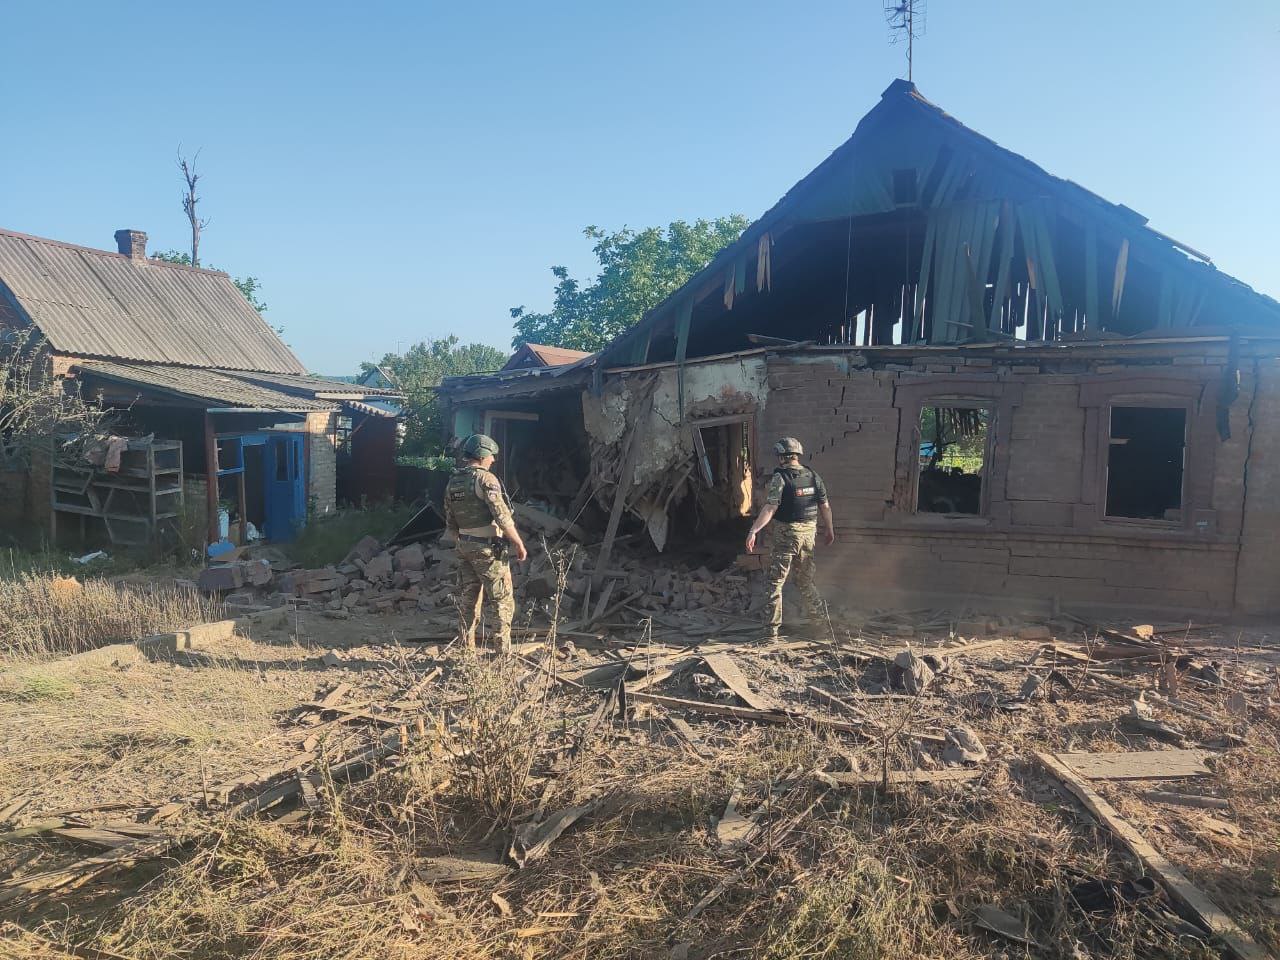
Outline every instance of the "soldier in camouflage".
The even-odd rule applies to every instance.
[[[476,630],[483,598],[488,597],[494,628],[495,646],[505,653],[510,651],[514,601],[511,573],[507,560],[509,548],[519,562],[527,559],[527,550],[517,529],[500,480],[489,471],[500,449],[495,441],[485,434],[469,436],[462,446],[463,461],[452,473],[444,497],[447,528],[456,543],[459,571],[461,633],[466,646],[474,649]]]
[[[772,551],[767,576],[769,596],[766,612],[766,638],[777,638],[782,623],[783,589],[788,576],[794,571],[796,585],[804,600],[808,611],[810,632],[816,632],[825,615],[823,601],[814,581],[814,555],[818,517],[822,520],[825,544],[832,545],[835,539],[832,513],[823,481],[817,473],[798,462],[804,450],[799,440],[787,436],[779,440],[774,447],[780,463],[770,479],[764,505],[751,527],[746,542],[747,552],[754,552],[758,533],[773,520]]]

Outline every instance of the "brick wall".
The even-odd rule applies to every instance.
[[[1274,613],[1280,606],[1280,552],[1275,548],[1280,539],[1280,360],[1266,359],[1258,362],[1242,382],[1242,396],[1233,409],[1233,430],[1242,436],[1249,434],[1247,467],[1222,480],[1223,490],[1237,498],[1243,497],[1243,532],[1237,572],[1236,603],[1241,613]]]
[[[1253,378],[1247,375],[1231,411],[1232,439],[1220,441],[1213,426],[1222,362],[1191,365],[1152,357],[1130,365],[1071,361],[1022,364],[936,355],[847,370],[842,359],[815,363],[813,357],[771,357],[761,439],[790,434],[801,438],[827,485],[837,523],[838,543],[819,557],[823,588],[852,605],[884,606],[929,597],[950,602],[979,599],[1030,608],[1143,608],[1161,611],[1229,612],[1236,598],[1236,558],[1241,559],[1240,608],[1280,608],[1275,563],[1266,549],[1280,533],[1280,367],[1266,367],[1254,408],[1255,432],[1249,480],[1244,554],[1238,534],[1249,442]],[[1194,396],[1184,487],[1187,507],[1182,523],[1147,525],[1102,518],[1106,396],[1128,384]],[[989,503],[982,517],[953,518],[914,512],[915,416],[936,383],[940,396],[980,396],[996,410],[992,454],[984,473]]]
[[[336,432],[337,412],[322,411],[307,414],[305,428],[308,435],[308,463],[307,494],[310,508],[316,516],[323,516],[333,512],[337,505],[336,460]]]

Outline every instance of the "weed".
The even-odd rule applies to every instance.
[[[287,551],[293,560],[305,567],[314,568],[340,562],[360,538],[369,534],[382,541],[393,534],[413,516],[415,511],[412,507],[396,504],[343,509],[329,516],[315,519],[300,530],[295,540],[287,545]]]
[[[930,955],[920,931],[931,926],[928,904],[921,895],[920,885],[901,873],[903,866],[897,863],[891,871],[888,864],[864,849],[856,851],[852,864],[842,863],[839,871],[799,888],[794,894],[795,905],[793,913],[771,926],[765,960],[844,958],[851,960],[905,960]]]

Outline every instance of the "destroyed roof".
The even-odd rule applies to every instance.
[[[440,392],[455,394],[478,390],[486,394],[517,395],[567,389],[586,381],[599,353],[584,354],[579,360],[552,366],[540,366],[508,368],[492,372],[446,377],[436,389]]]
[[[21,315],[38,329],[57,352],[74,355],[180,364],[188,366],[304,374],[305,367],[252,307],[226,273],[148,259],[139,261],[118,253],[0,230],[0,298],[7,292]]]
[[[640,323],[616,337],[600,354],[605,366],[641,362],[656,322],[686,326],[692,303],[725,284],[727,309],[732,309],[729,275],[741,294],[749,260],[755,277],[761,250],[773,244],[772,234],[795,225],[895,212],[908,205],[932,216],[943,208],[981,200],[1014,199],[1015,219],[1025,213],[1022,207],[1054,201],[1081,212],[1085,220],[1169,270],[1170,278],[1160,292],[1161,316],[1151,318],[1151,326],[1190,326],[1196,323],[1206,293],[1226,304],[1209,323],[1241,313],[1269,324],[1280,322],[1280,302],[1217,270],[1206,255],[1146,225],[1147,219],[1126,206],[1109,201],[1071,181],[1051,175],[1035,163],[967,127],[922,96],[913,83],[896,79],[883,93],[880,101],[859,123],[853,134],[707,265],[657,305],[646,312]],[[920,200],[906,203],[896,195],[896,174],[913,172],[912,188],[919,184]],[[969,231],[981,226],[972,215],[968,223],[950,224],[962,250],[971,248]],[[1111,276],[1101,277],[1106,293],[1111,291]]]
[[[553,367],[576,362],[591,356],[590,352],[533,343],[523,343],[512,355],[502,369],[503,371],[531,367]]]
[[[365,398],[394,396],[388,392],[317,378],[171,365],[89,360],[74,365],[82,377],[99,378],[130,388],[137,388],[139,394],[156,393],[210,409],[220,408],[288,412],[331,411],[339,402],[359,408]],[[391,413],[379,411],[380,416],[395,416]]]

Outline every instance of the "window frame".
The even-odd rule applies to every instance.
[[[970,397],[930,397],[919,400],[916,409],[914,428],[914,468],[911,480],[911,514],[920,517],[939,518],[947,521],[960,520],[988,519],[991,515],[991,483],[995,454],[995,447],[993,442],[998,414],[998,403],[992,399],[977,399]],[[979,503],[979,513],[947,513],[920,510],[919,502],[920,482],[922,474],[919,449],[923,441],[920,422],[924,409],[928,408],[979,409],[988,412],[987,428],[985,432]]]
[[[1216,427],[1217,403],[1213,382],[1204,377],[1203,371],[1183,373],[1170,370],[1146,376],[1106,374],[1084,379],[1080,386],[1080,404],[1086,413],[1083,485],[1075,526],[1083,530],[1143,533],[1156,536],[1207,536],[1219,533],[1213,493],[1217,451],[1220,445]],[[1107,469],[1110,441],[1110,411],[1113,406],[1183,408],[1186,413],[1181,521],[1115,517],[1106,515]]]
[[[1117,524],[1160,529],[1180,529],[1186,526],[1186,520],[1189,508],[1188,483],[1192,427],[1194,411],[1192,402],[1186,398],[1170,398],[1163,400],[1134,398],[1129,396],[1122,396],[1110,399],[1104,407],[1105,425],[1100,425],[1105,449],[1100,457],[1102,473],[1099,489],[1099,509],[1101,519],[1109,525]],[[1111,431],[1113,410],[1118,409],[1177,409],[1183,412],[1182,468],[1180,480],[1179,520],[1118,516],[1107,513],[1107,503],[1109,495]]]
[[[897,382],[893,405],[898,411],[897,457],[892,502],[893,525],[901,527],[1005,529],[1010,524],[1010,506],[1004,494],[1008,469],[1008,445],[1005,433],[1013,422],[1013,410],[1022,404],[1024,388],[1022,383],[996,378],[989,374],[944,373]],[[964,403],[987,408],[991,413],[987,436],[987,450],[984,458],[983,513],[976,515],[917,512],[919,462],[920,416],[924,406],[956,406]]]

